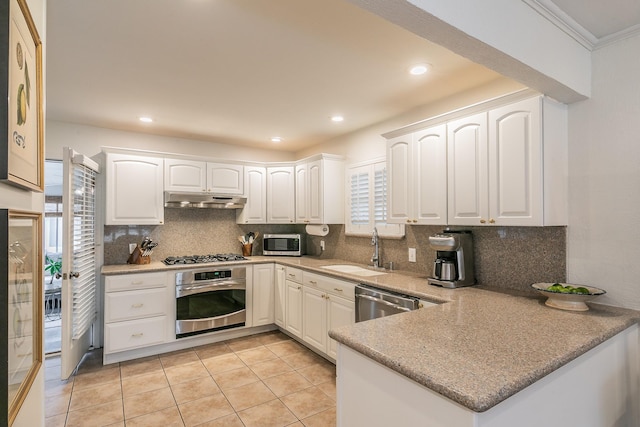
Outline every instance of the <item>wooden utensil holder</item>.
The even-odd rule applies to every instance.
[[[127,262],[129,264],[135,264],[139,265],[148,264],[152,261],[151,260],[150,256],[142,256],[143,251],[142,250],[139,246],[136,246],[136,247],[132,253],[131,253]]]

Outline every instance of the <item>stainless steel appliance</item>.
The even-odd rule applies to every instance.
[[[305,240],[303,234],[265,234],[263,237],[263,255],[292,256],[301,256],[305,254]]]
[[[355,321],[359,322],[415,310],[419,308],[419,299],[415,297],[391,292],[362,284],[355,286]]]
[[[180,338],[221,329],[244,326],[246,319],[246,266],[221,266],[189,270],[176,273],[176,337]]]
[[[218,195],[210,193],[192,193],[164,192],[164,206],[168,208],[203,208],[226,209],[242,209],[246,203],[247,198],[239,195]]]
[[[436,258],[433,265],[433,271],[431,277],[428,277],[428,283],[448,288],[455,288],[469,286],[476,284],[474,269],[473,242],[471,231],[467,230],[445,230],[441,233],[429,237],[429,241],[430,247],[436,251]]]

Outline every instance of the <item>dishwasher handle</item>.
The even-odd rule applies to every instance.
[[[392,307],[395,309],[402,311],[412,311],[412,310],[406,307],[396,304],[390,302],[382,299],[373,297],[368,295],[359,294],[356,298],[360,298],[364,299],[388,306]]]

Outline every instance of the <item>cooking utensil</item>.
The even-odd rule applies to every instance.
[[[154,242],[151,242],[147,244],[143,253],[142,252],[142,256],[150,256],[154,248],[158,246],[158,243]]]

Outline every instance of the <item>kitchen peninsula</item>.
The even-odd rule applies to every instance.
[[[340,343],[337,359],[338,409],[339,425],[354,425],[355,420],[364,425],[387,425],[398,417],[399,410],[407,420],[421,420],[421,424],[455,426],[501,426],[518,418],[518,425],[614,425],[610,420],[620,420],[621,425],[637,425],[639,392],[638,312],[590,303],[591,311],[579,313],[557,310],[544,306],[544,297],[534,295],[514,295],[483,288],[444,289],[430,285],[418,274],[399,272],[363,277],[328,270],[324,267],[345,261],[309,257],[293,258],[254,257],[241,263],[252,264],[274,263],[407,294],[441,304],[420,310],[333,329],[328,334]],[[173,270],[160,262],[142,266],[103,266],[103,275]]]

